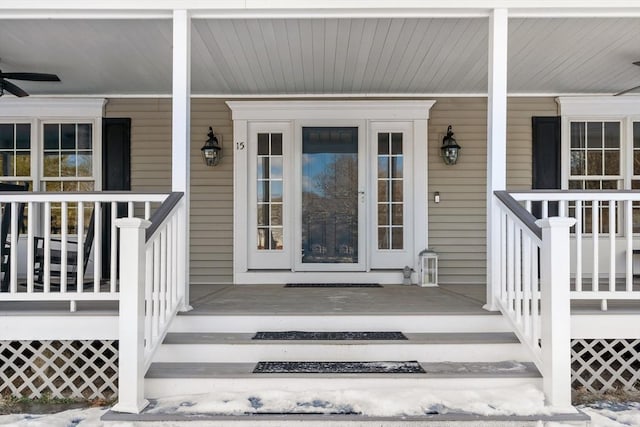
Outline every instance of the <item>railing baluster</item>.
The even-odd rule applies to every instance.
[[[520,323],[521,321],[521,316],[522,312],[521,308],[522,300],[522,258],[521,235],[521,230],[518,226],[515,231],[515,238],[514,245],[515,251],[514,253],[515,257],[514,274],[515,278],[514,282],[515,290],[514,294],[515,304],[515,311],[516,317]]]
[[[173,307],[176,299],[175,290],[175,285],[173,281],[173,249],[174,251],[173,242],[173,220],[170,220],[167,224],[166,232],[167,240],[167,253],[166,257],[167,261],[167,280],[169,292],[169,306]]]
[[[166,235],[166,229],[161,231],[159,236],[160,246],[160,267],[161,311],[160,321],[162,326],[165,322],[167,317],[168,304],[167,303],[167,278],[166,273],[167,265],[167,261],[166,254],[167,256]]]
[[[45,202],[44,209],[44,254],[44,292],[49,294],[50,290],[51,260],[50,258],[51,240],[51,202]]]
[[[153,279],[154,311],[154,317],[153,332],[152,336],[154,340],[159,335],[160,327],[161,304],[160,303],[160,247],[159,240],[156,238],[153,243]]]
[[[148,220],[150,218],[151,214],[151,202],[146,201],[144,205],[145,212],[144,213],[144,218]]]
[[[134,203],[130,201],[129,203],[128,201],[128,216],[129,218],[133,218],[135,213]]]
[[[155,315],[153,303],[153,273],[154,269],[153,262],[153,246],[149,247],[148,244],[145,251],[146,264],[145,262],[145,279],[144,283],[145,287],[145,349],[151,348],[153,337],[153,319]]]
[[[539,248],[535,246],[532,251],[532,278],[533,282],[532,291],[532,299],[531,308],[532,314],[531,318],[532,324],[532,343],[537,349],[540,345],[540,335],[541,331],[540,318],[540,300],[539,261]]]
[[[18,214],[19,208],[17,202],[11,202],[11,218],[10,231],[11,235],[10,240],[11,249],[9,262],[10,268],[10,293],[17,293],[18,260],[19,256],[18,249],[18,232],[19,228],[18,220],[19,222]]]
[[[101,202],[94,202],[94,249],[93,247],[94,254],[93,264],[94,270],[94,292],[100,292],[100,288],[102,264],[102,227]]]
[[[77,217],[77,259],[76,282],[76,291],[81,294],[84,290],[84,264],[85,260],[84,247],[84,239],[85,241],[84,230],[85,226],[84,219],[84,202],[80,201],[77,205],[78,214]]]
[[[117,256],[117,243],[118,231],[115,223],[117,218],[117,210],[118,202],[111,202],[111,216],[110,239],[110,271],[109,275],[110,279],[110,292],[115,293],[117,290],[117,284],[118,280],[117,273],[117,267],[118,263]]]
[[[599,292],[599,234],[600,230],[599,223],[600,225],[599,216],[599,204],[598,200],[592,200],[592,241],[593,259],[592,282],[592,291]]]
[[[523,235],[523,255],[522,253],[523,261],[523,265],[522,272],[523,282],[522,286],[523,290],[522,304],[523,316],[523,324],[522,326],[526,337],[531,339],[531,319],[530,317],[531,313],[530,306],[531,302],[532,270],[531,260],[532,246],[532,241],[530,237],[526,235]]]
[[[625,204],[625,217],[626,249],[626,261],[625,288],[626,292],[633,292],[633,200],[627,200]]]
[[[67,246],[68,222],[68,207],[67,202],[61,202],[61,231],[60,252],[61,256],[60,265],[60,292],[67,292],[67,274],[68,250]]]
[[[609,291],[614,292],[616,289],[615,280],[616,282],[616,225],[617,221],[616,214],[616,202],[610,199],[609,204],[609,266],[609,284],[608,282]]]
[[[542,218],[547,218],[548,216],[548,212],[549,202],[548,200],[544,200],[542,203]]]
[[[558,202],[559,206],[558,216],[563,217],[567,216],[568,208],[568,200],[562,200]]]
[[[509,310],[513,312],[514,308],[513,301],[514,303],[514,243],[515,237],[513,220],[508,217],[507,226],[507,296],[508,306]]]
[[[34,293],[34,265],[35,261],[34,242],[34,218],[35,202],[28,202],[27,223],[27,286],[27,293]]]
[[[501,301],[506,301],[507,295],[506,296],[507,274],[506,258],[507,254],[507,218],[508,218],[506,214],[501,214],[500,235],[501,254],[500,263],[501,267],[500,272],[500,293],[499,297]]]
[[[575,284],[575,289],[578,293],[582,291],[582,258],[583,250],[582,245],[583,223],[583,208],[582,201],[578,200],[576,203],[575,213],[576,215],[575,234],[576,250],[576,261]]]

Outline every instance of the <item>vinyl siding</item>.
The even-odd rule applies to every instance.
[[[486,280],[486,148],[487,117],[486,98],[439,98],[431,111],[429,126],[428,177],[429,225],[429,244],[439,255],[439,277],[441,283],[471,283],[484,284]],[[552,97],[545,98],[510,98],[508,102],[507,156],[507,188],[512,189],[531,189],[532,172],[531,165],[531,116],[556,116],[558,107]],[[458,163],[454,166],[446,166],[440,157],[440,146],[448,125],[452,125],[458,143],[463,147]],[[433,201],[435,191],[440,193],[440,204]]]
[[[429,201],[429,245],[440,254],[440,283],[485,283],[486,116],[486,98],[436,98],[429,123],[428,180],[427,196]],[[191,152],[191,283],[232,283],[233,207],[233,146],[231,113],[224,100],[210,99],[194,99],[192,103]],[[171,101],[167,99],[110,99],[106,107],[106,117],[130,117],[132,121],[132,191],[171,191]],[[531,187],[531,116],[555,116],[558,109],[553,98],[510,98],[508,105],[508,141],[507,184],[509,189],[523,189]],[[200,148],[206,139],[209,125],[223,138],[224,156],[222,162],[215,168],[206,167],[201,159]],[[440,157],[440,144],[449,124],[453,126],[456,138],[463,148],[457,166],[445,166]],[[440,191],[441,203],[435,204],[432,197],[435,191]]]
[[[232,228],[233,186],[232,177],[233,159],[231,114],[223,100],[193,99],[191,114],[191,176],[190,277],[192,283],[232,283]],[[152,191],[165,192],[171,190],[171,99],[110,99],[106,107],[106,117],[128,117],[132,119],[131,142],[132,191]],[[206,167],[201,159],[200,149],[206,140],[209,125],[213,127],[216,133],[222,135],[224,154],[221,164],[214,168]]]

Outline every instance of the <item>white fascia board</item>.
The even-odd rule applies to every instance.
[[[619,97],[611,96],[580,96],[578,97],[559,97],[555,99],[559,106],[559,114],[563,116],[598,116],[596,117],[640,115],[640,96],[623,96]]]
[[[173,10],[189,10],[193,18],[326,18],[437,17],[487,17],[491,10],[498,8],[509,9],[509,17],[640,17],[640,6],[636,0],[585,0],[581,1],[571,0],[433,0],[246,0],[218,0],[214,2],[206,0],[115,0],[89,3],[84,0],[65,0],[56,2],[56,9],[51,9],[51,0],[25,0],[0,5],[0,19],[170,19]]]
[[[196,10],[233,9],[241,10],[274,9],[369,9],[373,8],[384,9],[414,8],[421,9],[427,8],[442,9],[448,8],[453,9],[477,9],[482,8],[491,9],[498,8],[531,9],[549,8],[556,9],[595,8],[638,8],[637,0],[492,0],[450,0],[446,1],[438,0],[217,0],[213,2],[206,0],[115,0],[96,2],[88,2],[84,0],[57,0],[56,5],[56,10],[168,10],[179,9]],[[51,9],[51,0],[23,0],[19,2],[6,2],[2,5],[2,9],[28,10],[41,9]]]
[[[374,101],[320,101],[228,101],[227,105],[231,108],[233,120],[285,120],[306,119],[310,117],[317,119],[334,119],[338,118],[363,120],[367,119],[374,120],[421,120],[428,119],[431,107],[435,104],[435,100],[386,101],[382,100]]]
[[[15,117],[23,117],[72,118],[98,118],[103,116],[104,107],[107,103],[105,98],[3,98],[0,98],[0,118]]]

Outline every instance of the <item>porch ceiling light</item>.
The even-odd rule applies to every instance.
[[[221,136],[217,137],[213,132],[212,127],[209,127],[208,138],[204,145],[201,149],[204,161],[207,166],[216,166],[220,161],[222,157],[222,151]]]
[[[453,136],[452,127],[450,124],[448,127],[446,136],[443,138],[443,142],[441,148],[441,155],[446,165],[452,165],[456,164],[458,159],[459,151],[462,147],[458,145],[456,140]]]

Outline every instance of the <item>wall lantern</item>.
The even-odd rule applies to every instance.
[[[208,138],[204,145],[201,149],[204,161],[207,166],[216,166],[220,161],[222,157],[222,153],[221,136],[217,137],[213,132],[212,127],[209,127]]]
[[[420,269],[420,277],[419,286],[424,287],[429,287],[438,286],[438,254],[432,250],[428,249],[422,250],[419,255]]]
[[[459,151],[462,147],[458,145],[456,140],[453,136],[452,127],[450,124],[448,127],[446,136],[443,138],[443,142],[441,148],[441,155],[446,165],[452,165],[456,164],[458,159]]]

